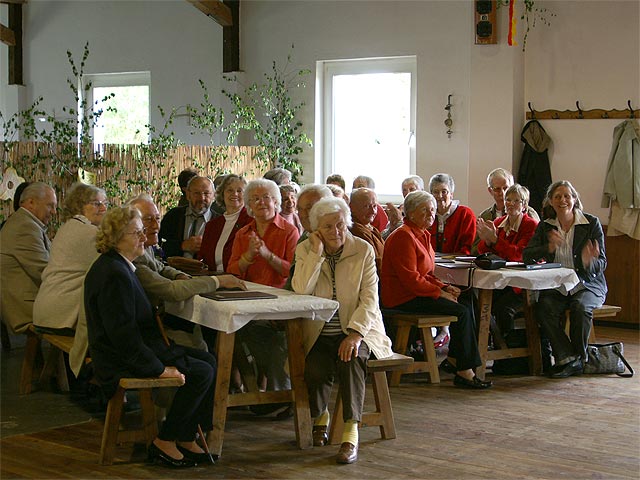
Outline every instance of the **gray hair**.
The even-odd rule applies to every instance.
[[[141,214],[137,208],[130,206],[112,208],[108,211],[103,218],[100,226],[96,235],[96,248],[98,252],[103,253],[115,248],[124,235],[124,231],[131,221],[136,218],[141,218]]]
[[[20,205],[30,199],[44,199],[47,191],[55,191],[52,187],[43,182],[33,182],[26,187],[22,192],[20,199]]]
[[[429,191],[432,192],[435,185],[441,183],[447,184],[449,188],[449,192],[453,194],[455,190],[455,184],[453,178],[449,174],[443,173],[439,173],[434,175],[430,178],[429,185]]]
[[[410,192],[404,199],[403,207],[406,215],[414,211],[421,205],[424,203],[430,203],[435,209],[437,205],[435,197],[430,193],[426,191],[422,190],[415,190],[417,191]]]
[[[198,176],[198,175],[191,177],[188,181],[186,187],[188,191],[192,183],[201,179],[205,179],[209,181],[212,189],[215,193],[215,186],[213,181],[211,178],[204,176]]]
[[[250,199],[254,191],[259,188],[266,188],[274,201],[276,214],[280,212],[282,199],[278,185],[272,180],[262,178],[253,180],[248,183],[244,191],[245,205],[248,214],[252,217],[254,217],[253,207],[251,204]]]
[[[510,187],[509,187],[505,193],[505,199],[511,194],[516,194],[522,202],[522,206],[523,210],[527,209],[530,196],[529,190],[525,187],[519,184],[514,184]]]
[[[325,185],[311,183],[313,184],[307,184],[303,186],[297,195],[298,200],[303,196],[310,193],[316,193],[320,198],[324,198],[331,197],[332,193],[330,189]]]
[[[412,183],[416,185],[420,190],[424,190],[424,181],[421,177],[416,175],[413,175],[406,178],[402,181],[402,185],[409,184],[407,183]]]
[[[292,174],[290,171],[280,167],[276,167],[266,172],[263,176],[264,179],[270,180],[274,181],[277,185],[281,185],[285,179],[291,182]]]
[[[218,187],[215,191],[215,199],[216,203],[222,206],[226,207],[224,199],[224,192],[229,184],[236,181],[242,182],[246,189],[247,182],[245,178],[235,174],[228,174],[223,178]]]
[[[514,179],[512,173],[507,170],[503,168],[496,168],[489,173],[487,177],[487,186],[491,189],[493,178],[502,178],[506,180],[510,185],[514,185]]]
[[[153,198],[150,194],[143,192],[136,196],[129,199],[125,204],[125,206],[134,206],[138,204],[138,203],[145,202],[155,203]]]
[[[345,191],[339,186],[335,184],[327,184],[326,186],[331,192],[333,196],[340,198],[345,196]]]
[[[361,181],[366,183],[366,187],[371,189],[375,189],[375,184],[374,180],[370,177],[364,175],[360,175],[355,178],[353,182],[355,185],[356,181]]]
[[[62,212],[62,219],[65,221],[75,216],[83,213],[83,207],[96,199],[99,194],[103,194],[106,198],[106,194],[104,190],[98,187],[77,182],[73,184],[67,191],[65,196],[64,205]]]
[[[341,213],[348,227],[352,227],[352,222],[350,210],[346,202],[341,198],[331,196],[331,197],[324,198],[318,201],[312,208],[309,215],[309,219],[312,231],[316,231],[321,217],[330,214],[337,213]]]

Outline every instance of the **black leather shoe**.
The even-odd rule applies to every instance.
[[[446,358],[440,363],[440,367],[444,372],[455,375],[457,373],[457,369],[455,365],[451,364]]]
[[[343,442],[340,448],[336,457],[336,462],[340,464],[350,464],[356,462],[358,458],[358,445],[354,445],[349,442]]]
[[[583,373],[583,365],[582,360],[579,358],[557,368],[553,367],[550,377],[553,378],[566,378],[570,376],[579,375]]]
[[[492,381],[484,381],[480,380],[477,376],[474,376],[472,380],[465,379],[465,378],[458,375],[455,375],[453,382],[455,386],[472,389],[486,389],[492,387]]]
[[[147,462],[173,468],[188,468],[196,466],[196,462],[186,458],[180,459],[176,459],[170,456],[160,449],[155,444],[151,443],[148,448],[148,453]]]
[[[193,452],[179,445],[177,445],[178,450],[184,455],[184,458],[192,461],[199,465],[214,465],[215,463],[214,457],[206,452],[200,453]]]
[[[313,446],[324,446],[328,443],[328,439],[327,426],[321,425],[315,425],[312,430]]]

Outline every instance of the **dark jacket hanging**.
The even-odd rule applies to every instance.
[[[526,124],[521,133],[521,140],[525,144],[517,178],[518,183],[528,188],[530,192],[530,198],[529,205],[537,211],[542,216],[542,203],[546,194],[546,190],[552,181],[548,153],[548,147],[552,141],[538,121],[532,120]]]

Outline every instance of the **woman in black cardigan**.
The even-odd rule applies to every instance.
[[[149,461],[177,468],[189,467],[208,460],[208,456],[195,442],[198,424],[206,431],[212,429],[212,415],[216,369],[215,357],[206,352],[166,343],[160,331],[151,306],[134,272],[133,260],[142,254],[146,238],[139,211],[131,207],[111,209],[104,217],[96,238],[96,247],[101,254],[86,274],[84,295],[90,350],[96,376],[108,399],[115,393],[120,377],[179,377],[185,382],[178,390],[158,436],[149,446]]]
[[[582,373],[584,363],[587,359],[586,350],[593,317],[593,309],[600,307],[604,302],[607,291],[607,287],[604,272],[607,264],[606,260],[603,230],[597,217],[584,213],[578,193],[569,181],[557,181],[548,188],[543,205],[543,217],[527,247],[523,250],[523,259],[525,263],[533,263],[543,261],[561,263],[563,267],[574,269],[580,280],[578,284],[568,292],[563,288],[541,291],[539,300],[535,307],[536,317],[551,344],[556,364],[550,373],[552,378],[562,378]],[[568,338],[564,331],[565,312],[570,309],[570,334]]]

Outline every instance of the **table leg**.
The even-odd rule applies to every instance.
[[[533,311],[534,297],[535,293],[525,289],[525,299],[524,312],[527,340],[527,344],[529,351],[529,366],[531,375],[541,375],[542,371],[542,367],[541,346],[539,330],[536,319],[534,317]]]
[[[213,429],[208,437],[208,444],[211,453],[217,455],[221,454],[224,436],[224,432],[226,423],[229,391],[235,340],[235,333],[226,333],[219,331],[217,337],[217,362],[218,366],[216,380],[213,413]]]
[[[301,319],[287,319],[287,330],[288,352],[290,376],[293,393],[294,403],[294,419],[296,434],[296,438],[299,448],[303,449],[312,447],[312,425],[309,405],[308,390],[304,379],[305,357],[303,342]]]
[[[493,290],[484,289],[479,289],[478,301],[479,317],[478,347],[481,364],[476,370],[476,376],[484,381],[485,377],[486,365],[488,357],[488,347],[491,315],[492,299]]]

